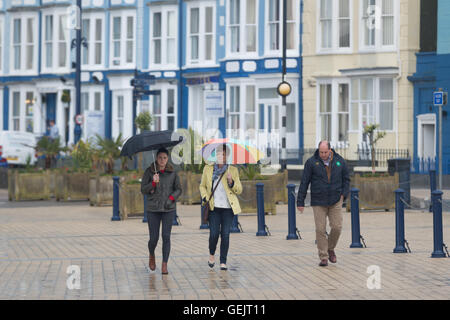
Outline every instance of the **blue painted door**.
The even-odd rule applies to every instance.
[[[49,133],[48,129],[50,125],[50,121],[52,120],[56,122],[56,93],[47,93],[46,96],[46,132],[47,136]]]

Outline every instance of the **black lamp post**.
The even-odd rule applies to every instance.
[[[287,71],[286,64],[287,38],[287,0],[283,0],[283,15],[282,19],[283,27],[282,25],[283,35],[282,60],[282,81],[279,85],[277,89],[278,93],[282,98],[282,113],[281,144],[282,149],[281,156],[281,166],[283,170],[286,169],[286,128],[287,124],[286,113],[286,98],[291,92],[291,86],[285,79]]]
[[[81,40],[82,42],[81,35],[81,27],[82,23],[81,12],[81,0],[77,0],[77,8],[78,6],[77,15],[77,23],[75,44],[76,52],[76,60],[75,81],[76,111],[76,115],[81,115]],[[80,122],[76,121],[75,125],[74,136],[74,143],[76,144],[80,139],[82,132]]]

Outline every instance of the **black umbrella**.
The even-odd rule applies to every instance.
[[[161,148],[169,148],[174,146],[178,144],[183,141],[183,137],[173,133],[174,131],[166,130],[164,131],[145,131],[128,139],[123,146],[121,152],[120,156],[127,156],[131,158],[136,153],[148,151],[157,150]]]

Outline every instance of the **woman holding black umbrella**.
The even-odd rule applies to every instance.
[[[169,257],[171,244],[170,239],[172,224],[175,216],[176,208],[176,201],[182,192],[180,180],[172,165],[168,163],[169,155],[168,149],[160,148],[157,153],[155,162],[150,165],[146,170],[143,177],[141,185],[141,192],[147,195],[147,216],[150,238],[148,243],[149,255],[149,267],[152,271],[156,269],[155,251],[159,238],[159,232],[162,224],[162,238],[163,242],[162,249],[163,258],[161,270],[162,274],[168,274],[167,264]]]

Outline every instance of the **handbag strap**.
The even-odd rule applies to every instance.
[[[208,202],[210,201],[212,197],[220,182],[226,171],[224,171],[220,177],[210,196]],[[214,181],[213,182],[214,184]]]

